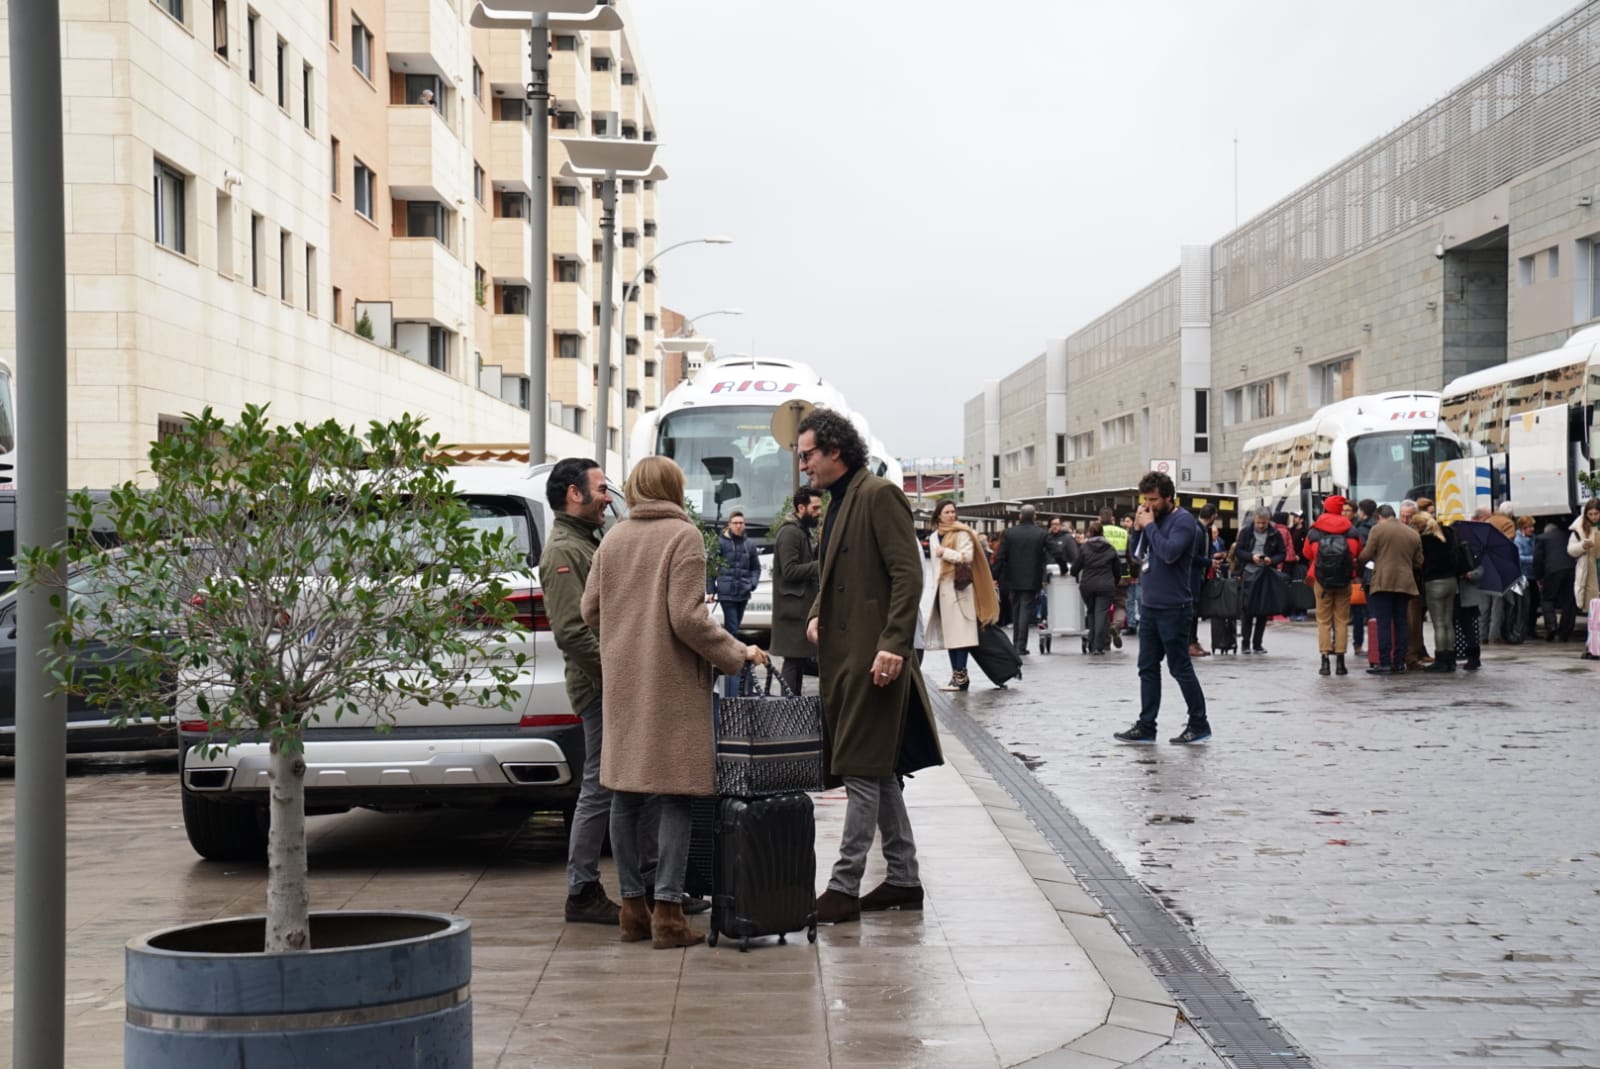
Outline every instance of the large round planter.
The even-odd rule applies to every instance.
[[[472,1056],[470,931],[467,919],[443,914],[381,911],[337,911],[311,915],[311,951],[264,954],[264,917],[231,918],[159,931],[131,941],[126,952],[125,1067],[139,1069],[470,1069]]]

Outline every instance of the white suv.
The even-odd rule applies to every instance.
[[[470,505],[476,523],[510,530],[528,565],[512,583],[518,618],[532,633],[506,648],[526,658],[511,686],[516,694],[510,708],[436,705],[402,707],[382,731],[375,718],[331,718],[305,732],[307,812],[311,814],[338,813],[358,806],[390,811],[435,806],[511,806],[529,810],[560,810],[569,820],[580,787],[584,757],[583,727],[566,699],[563,659],[550,631],[536,569],[552,521],[544,493],[551,465],[492,461],[458,466],[450,472],[457,494]],[[248,860],[264,855],[267,828],[268,746],[260,742],[242,742],[217,753],[196,748],[208,738],[204,721],[179,708],[184,829],[198,854],[212,860]]]

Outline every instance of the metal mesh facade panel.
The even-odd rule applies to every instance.
[[[1219,241],[1212,251],[1212,298],[1214,314],[1224,315],[1508,182],[1520,175],[1600,137],[1600,1],[1585,5],[1528,40],[1425,111],[1358,152]]]
[[[1179,271],[1174,270],[1067,338],[1067,376],[1069,382],[1078,382],[1151,352],[1179,334]]]

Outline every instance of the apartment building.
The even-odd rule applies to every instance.
[[[1600,320],[1600,112],[1591,105],[1600,76],[1600,2],[1589,2],[1526,39],[1415,117],[1366,144],[1213,244],[1180,247],[1177,266],[995,381],[966,403],[964,419],[968,500],[996,500],[1129,487],[1154,466],[1169,470],[1183,489],[1229,492],[1236,486],[1245,440],[1300,420],[1334,400],[1389,390],[1437,390],[1454,377],[1557,346],[1576,330]]]
[[[139,476],[150,439],[205,405],[231,415],[248,402],[268,403],[278,420],[337,418],[351,422],[422,412],[449,442],[518,442],[528,434],[529,289],[532,283],[531,142],[535,121],[548,121],[553,136],[655,137],[654,108],[631,31],[560,34],[552,40],[552,116],[530,114],[527,31],[474,29],[469,0],[129,0],[109,4],[63,2],[70,480],[96,486]],[[593,451],[601,231],[596,190],[553,179],[550,206],[549,448],[552,454]],[[614,367],[627,360],[631,412],[659,403],[657,279],[642,266],[656,248],[656,190],[624,188],[618,198],[618,287],[639,275],[612,346]],[[13,301],[0,309],[0,359],[27,376],[28,354],[15,352]],[[16,270],[8,219],[0,217],[0,293],[10,294]],[[10,181],[11,145],[0,141],[0,176]],[[625,415],[612,403],[612,447]],[[551,148],[552,176],[565,160],[558,141]]]

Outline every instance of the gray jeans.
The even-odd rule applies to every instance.
[[[657,901],[681,902],[684,897],[684,885],[691,833],[690,797],[675,795],[654,795],[615,790],[611,810],[611,839],[622,898],[637,898],[645,895],[648,878],[642,860],[647,852],[654,857],[659,849],[659,860],[654,873],[654,897]],[[659,817],[652,820],[651,809],[659,809]]]
[[[569,893],[575,895],[587,884],[600,879],[599,860],[609,825],[614,793],[601,784],[599,779],[603,738],[602,702],[597,698],[580,712],[584,727],[585,759],[579,796],[576,802],[569,839],[567,876]],[[646,856],[641,859],[641,871],[652,877],[656,870],[657,849],[651,836]],[[656,820],[656,811],[653,807],[647,814],[647,819]]]
[[[1458,584],[1455,578],[1427,580],[1425,584],[1425,597],[1428,615],[1432,625],[1434,640],[1433,655],[1437,658],[1454,656],[1454,613]]]
[[[910,888],[920,886],[915,844],[899,781],[895,776],[879,778],[844,777],[847,804],[839,858],[831,873],[829,887],[851,896],[858,896],[868,857],[876,833],[881,832],[887,869],[887,883]]]

